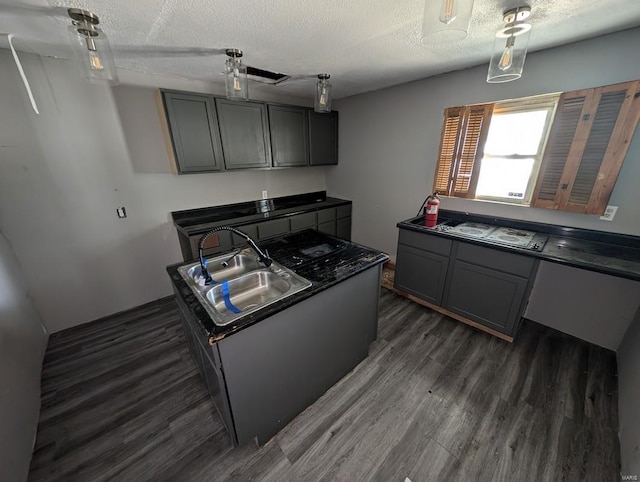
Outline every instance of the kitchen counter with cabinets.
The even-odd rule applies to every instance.
[[[259,243],[261,249],[266,249],[273,260],[311,282],[310,287],[249,314],[226,326],[216,325],[199,298],[177,270],[186,263],[169,266],[167,270],[173,286],[187,342],[193,359],[230,435],[233,444],[241,445],[253,440],[260,445],[264,443],[366,357],[370,343],[376,339],[381,266],[389,258],[386,254],[312,230],[305,230]]]
[[[426,228],[422,216],[397,223],[400,229],[395,276],[395,289],[418,301],[452,317],[512,342],[515,336],[535,283],[540,262],[546,261],[630,280],[633,291],[633,283],[640,280],[640,238],[629,236],[490,217],[442,210],[437,228]],[[525,241],[522,245],[507,245],[502,240],[510,237],[522,236]],[[571,304],[580,300],[567,300],[567,311],[571,311]],[[579,328],[574,331],[562,329],[577,335],[581,332]],[[469,226],[468,232],[455,226]],[[491,235],[492,232],[508,236]]]
[[[546,243],[538,250],[506,245],[482,238],[475,238],[437,229],[425,227],[423,215],[397,223],[399,228],[478,245],[544,260],[633,280],[640,281],[640,237],[538,223],[479,215],[473,215],[454,211],[440,210],[439,223],[450,221],[457,222],[470,222],[481,223],[492,226],[505,227],[535,232],[546,236]]]
[[[310,193],[203,208],[171,212],[177,230],[184,261],[195,259],[198,255],[198,244],[201,237],[214,227],[222,225],[228,225],[239,229],[258,241],[262,241],[278,236],[311,228],[323,233],[350,241],[351,233],[351,201],[326,196],[325,190]],[[233,236],[226,231],[208,237],[205,246],[205,256],[225,252],[244,243],[243,239]]]

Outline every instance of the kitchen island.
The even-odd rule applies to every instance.
[[[370,344],[377,337],[377,313],[381,266],[388,258],[386,254],[312,230],[308,230],[260,243],[260,248],[267,250],[273,260],[311,282],[311,287],[251,313],[226,326],[218,326],[178,270],[186,263],[169,266],[167,270],[172,282],[190,351],[234,444],[241,445],[253,440],[259,445],[263,444],[365,358]]]

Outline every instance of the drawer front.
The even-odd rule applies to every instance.
[[[416,232],[402,229],[400,229],[399,236],[399,243],[405,245],[414,247],[444,256],[450,256],[452,245],[452,241],[441,237]]]
[[[253,239],[258,239],[258,233],[256,224],[251,224],[247,225],[237,226],[237,229],[246,234]],[[247,244],[246,240],[239,236],[234,234],[232,237],[232,242],[234,247],[242,246]]]
[[[315,211],[310,213],[306,213],[293,216],[290,219],[290,225],[291,231],[297,231],[309,228],[316,228],[316,215]]]
[[[535,263],[535,259],[526,256],[515,254],[462,242],[458,242],[456,259],[497,270],[508,273],[528,278]]]
[[[332,209],[327,209],[321,210],[317,212],[317,220],[318,224],[326,223],[330,221],[334,221],[336,218],[336,209],[334,208],[330,208]]]
[[[263,239],[285,234],[290,232],[290,224],[288,218],[282,218],[284,219],[279,219],[265,222],[258,224],[258,238]]]
[[[344,206],[339,206],[336,208],[337,214],[337,218],[340,219],[342,218],[351,216],[352,206],[350,205],[342,205]]]

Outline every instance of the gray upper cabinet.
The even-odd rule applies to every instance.
[[[160,121],[174,171],[181,173],[216,172],[227,170],[262,169],[324,165],[334,165],[338,163],[338,112],[319,114],[308,108],[288,105],[266,103],[257,101],[230,101],[225,98],[212,95],[168,90],[159,90],[156,97],[160,111]]]
[[[271,164],[271,152],[268,131],[268,122],[266,105],[261,103],[230,101],[225,99],[217,98],[215,100],[218,114],[221,139],[226,169],[268,168]]]
[[[308,166],[309,162],[308,131],[308,127],[307,110],[304,108],[274,105],[268,105],[269,120],[271,141],[273,165],[275,167]]]
[[[309,134],[310,156],[310,165],[338,165],[338,113],[334,111],[329,113],[324,113],[320,114],[309,109]]]
[[[212,96],[183,93],[164,92],[163,96],[172,143],[175,156],[176,166],[179,173],[188,173],[208,171],[219,171],[222,167],[222,152],[218,130],[218,124]]]

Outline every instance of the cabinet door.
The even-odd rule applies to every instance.
[[[441,305],[443,296],[449,258],[429,252],[402,245],[398,245],[394,285],[396,289],[407,292],[437,305]]]
[[[456,260],[453,265],[444,303],[444,308],[498,331],[511,335],[516,327],[528,283],[528,279],[520,277],[462,261]]]
[[[320,114],[310,110],[309,113],[309,133],[310,155],[310,165],[338,165],[338,112],[333,112]]]
[[[266,107],[263,103],[230,101],[225,99],[216,98],[216,104],[219,121],[221,140],[224,156],[225,169],[240,169],[269,167],[271,159],[270,154],[270,144],[268,134],[268,124]]]
[[[210,171],[219,171],[222,166],[222,153],[218,131],[218,123],[212,97],[203,95],[164,92],[163,96],[171,138],[175,154],[178,171],[184,173]]]
[[[336,236],[342,239],[351,240],[351,217],[345,217],[347,218],[338,219],[336,223],[337,231]]]
[[[336,236],[337,232],[336,226],[336,222],[334,221],[328,221],[330,222],[320,223],[318,225],[318,231],[332,236]]]
[[[273,166],[280,167],[301,166],[305,166],[309,164],[308,132],[306,109],[293,107],[269,105],[268,107]]]

